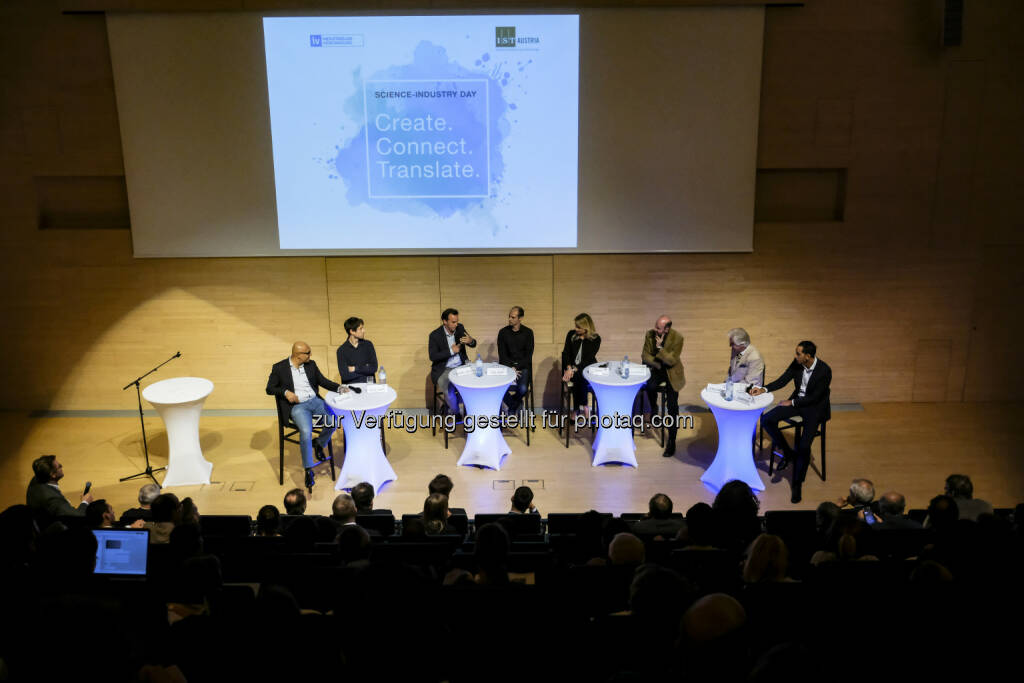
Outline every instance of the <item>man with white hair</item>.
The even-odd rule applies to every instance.
[[[141,487],[138,493],[138,497],[139,507],[126,510],[121,516],[120,523],[127,526],[139,519],[146,521],[152,521],[151,503],[160,495],[161,490],[159,486],[150,482]]]
[[[727,379],[735,383],[744,383],[761,386],[764,380],[764,362],[759,352],[750,342],[750,336],[744,328],[732,328],[728,333],[731,355]]]

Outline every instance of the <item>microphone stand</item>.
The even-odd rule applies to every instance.
[[[149,371],[126,385],[122,390],[125,390],[134,385],[136,389],[140,421],[140,425],[142,429],[142,438],[144,449],[146,467],[144,471],[121,478],[119,481],[123,482],[141,477],[150,477],[156,485],[161,488],[153,473],[166,469],[165,467],[153,468],[150,463],[148,452],[148,444],[146,438],[141,400],[140,382],[144,378],[172,360],[180,357],[181,354],[179,350],[177,353]]]

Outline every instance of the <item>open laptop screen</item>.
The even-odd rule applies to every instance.
[[[145,576],[147,572],[147,566],[149,539],[149,531],[144,529],[93,529],[98,544],[95,570],[95,574]]]

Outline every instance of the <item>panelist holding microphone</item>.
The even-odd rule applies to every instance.
[[[452,307],[443,311],[441,315],[442,325],[430,333],[428,340],[428,355],[432,364],[431,378],[439,390],[446,395],[449,408],[453,414],[458,414],[458,400],[456,387],[449,382],[449,373],[453,369],[469,362],[466,347],[474,348],[478,342],[466,332],[464,327],[459,321],[458,311]]]
[[[289,415],[300,433],[300,447],[305,474],[305,487],[311,492],[315,481],[313,469],[315,465],[313,455],[315,450],[318,461],[322,462],[328,459],[323,449],[328,443],[336,427],[332,419],[324,419],[324,426],[316,440],[312,438],[313,416],[317,415],[328,418],[329,414],[323,400],[319,397],[319,387],[342,393],[347,392],[348,388],[339,385],[321,374],[315,362],[310,358],[311,348],[304,342],[298,341],[293,344],[291,356],[274,364],[267,383],[266,393],[277,398],[279,416]]]
[[[795,387],[789,398],[780,402],[777,406],[762,416],[763,429],[770,435],[774,445],[783,450],[783,459],[777,467],[781,471],[795,461],[795,468],[792,480],[791,502],[798,503],[802,496],[802,484],[809,466],[811,445],[820,423],[828,419],[830,412],[830,386],[832,375],[830,367],[823,361],[816,358],[816,345],[809,341],[800,341],[795,350],[795,359],[781,377],[763,387],[753,387],[749,393],[754,396],[770,391],[778,390],[793,380]],[[797,415],[801,416],[803,424],[800,440],[794,452],[781,433],[778,426],[780,420],[790,418]]]

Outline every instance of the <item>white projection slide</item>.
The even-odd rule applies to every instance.
[[[263,18],[279,240],[281,249],[405,249],[572,248],[578,245],[577,192],[578,175],[579,19],[577,15],[346,17]]]

